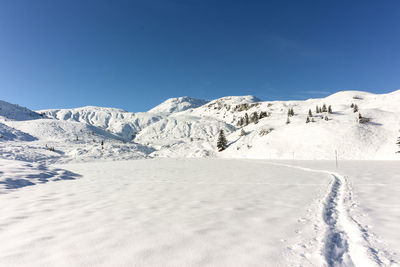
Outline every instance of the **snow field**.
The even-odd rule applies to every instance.
[[[294,242],[298,240],[313,239],[314,231],[310,215],[318,213],[319,207],[316,203],[325,195],[330,179],[329,175],[308,172],[286,167],[269,165],[259,162],[248,162],[236,160],[188,160],[159,159],[147,160],[71,164],[55,166],[60,169],[66,169],[84,176],[72,181],[54,182],[23,188],[0,195],[1,206],[0,231],[0,266],[111,266],[257,266],[274,265],[287,266],[297,261],[298,253]],[[304,257],[319,266],[325,262],[316,243],[314,251]]]

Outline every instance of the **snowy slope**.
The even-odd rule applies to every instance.
[[[160,113],[169,114],[199,107],[207,103],[208,103],[208,101],[200,99],[193,98],[185,96],[186,97],[170,98],[168,99],[162,103],[151,109],[149,112],[154,113]]]
[[[89,106],[71,109],[62,109],[42,110],[38,112],[44,112],[49,117],[61,120],[84,122],[111,132],[128,141],[132,140],[133,138],[140,130],[149,125],[160,120],[163,116],[147,113],[132,113],[120,109]]]
[[[135,154],[134,150],[139,148],[139,155],[155,157],[209,157],[283,159],[316,159],[320,160],[335,159],[335,153],[341,159],[400,159],[396,140],[400,135],[400,90],[387,94],[375,94],[358,91],[343,91],[324,98],[301,101],[262,101],[253,96],[232,96],[220,98],[205,104],[187,97],[170,99],[148,112],[132,113],[113,108],[87,107],[72,109],[46,110],[40,111],[47,115],[43,119],[36,113],[20,107],[2,102],[1,130],[4,136],[10,136],[10,140],[19,140],[11,132],[20,131],[38,139],[41,147],[51,141],[58,147],[63,147],[64,155],[71,155],[72,159],[76,153],[68,153],[86,145],[89,151],[97,150],[100,140],[113,140],[116,146],[129,145],[124,155]],[[228,148],[222,152],[217,152],[216,145],[218,134],[222,128],[228,138]],[[102,158],[118,159],[119,149],[114,148],[113,153],[102,153]],[[332,107],[332,114],[327,112],[316,113],[316,106],[322,107],[324,104]],[[259,117],[262,111],[264,116],[255,123],[250,120],[255,113]],[[242,125],[238,124],[247,114],[250,118],[249,124]],[[288,117],[290,121],[287,125],[288,109],[294,109],[295,116]],[[311,123],[305,123],[310,109],[312,112]],[[359,123],[360,116],[370,119],[368,123]],[[97,151],[95,155],[88,153],[88,159],[94,159],[100,155]],[[359,112],[353,112],[352,104],[357,104]],[[80,159],[86,158],[83,152],[79,152]],[[12,152],[8,145],[7,151]],[[242,130],[247,134],[241,135]],[[75,141],[78,136],[79,142]]]
[[[73,160],[78,161],[82,161],[104,159],[129,159],[146,158],[155,149],[139,144],[126,143],[123,138],[106,129],[91,125],[84,121],[80,122],[78,116],[76,120],[61,120],[46,116],[42,116],[25,108],[15,105],[7,103],[2,103],[2,112],[0,118],[0,158],[12,160],[13,159],[32,162],[63,162]],[[100,121],[101,119],[89,121],[91,123]],[[114,125],[123,124],[118,121],[113,124]],[[94,109],[104,111],[103,107]],[[132,125],[136,124],[135,120]],[[147,116],[153,118],[155,116]]]
[[[32,141],[36,139],[36,138],[28,134],[21,131],[8,126],[2,123],[0,123],[0,142],[9,141]]]
[[[395,153],[396,149],[395,140],[399,136],[400,122],[400,107],[395,104],[400,102],[400,90],[386,95],[379,95],[363,92],[351,91],[337,93],[324,99],[310,99],[306,101],[284,101],[264,102],[259,105],[248,110],[248,113],[263,110],[271,113],[270,117],[261,119],[257,124],[252,123],[243,127],[248,135],[241,137],[238,132],[228,135],[228,140],[235,143],[220,155],[227,157],[238,157],[288,159],[335,159],[335,149],[340,159],[399,159],[399,155]],[[316,104],[320,107],[324,104],[331,105],[333,110],[332,114],[325,112],[316,114],[315,110]],[[293,108],[296,116],[290,117],[290,123],[286,125],[288,108]],[[309,109],[311,109],[315,122],[305,123]],[[370,119],[370,123],[359,123],[358,118],[360,112],[362,116]],[[351,103],[358,104],[359,112],[354,113],[351,107]],[[324,116],[328,116],[328,121],[324,120]],[[269,133],[265,134],[269,129],[274,129]],[[236,115],[228,114],[232,117]]]
[[[216,150],[216,144],[218,133],[221,129],[228,133],[232,132],[236,128],[220,120],[208,119],[200,117],[181,114],[177,114],[161,120],[143,129],[136,137],[135,142],[153,146],[158,149],[151,156],[176,157],[176,158],[189,157],[201,157],[212,156]]]
[[[40,114],[37,113],[24,107],[18,106],[20,105],[13,104],[3,101],[0,100],[0,120],[31,120],[41,118]]]

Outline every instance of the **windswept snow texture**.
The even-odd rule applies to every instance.
[[[172,98],[168,99],[162,103],[150,110],[149,111],[149,112],[154,113],[159,113],[170,114],[183,111],[190,109],[196,108],[208,103],[208,101],[199,99],[197,99],[185,96],[185,97]]]

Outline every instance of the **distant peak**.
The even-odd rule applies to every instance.
[[[196,108],[208,103],[208,101],[200,99],[198,99],[186,96],[181,97],[171,98],[170,98],[166,100],[149,111],[149,112],[154,113],[174,113],[184,111],[192,108]]]

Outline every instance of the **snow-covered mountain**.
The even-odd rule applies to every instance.
[[[149,113],[132,113],[120,109],[89,106],[84,107],[69,109],[62,109],[42,110],[38,112],[44,113],[48,117],[54,118],[60,120],[83,122],[106,130],[128,141],[132,140],[140,130],[160,120],[165,116]]]
[[[0,101],[0,157],[30,160],[46,158],[53,154],[53,160],[91,160],[99,158],[111,159],[151,157],[210,157],[288,159],[334,159],[337,152],[339,159],[400,159],[396,140],[400,135],[400,90],[387,94],[375,94],[358,91],[342,91],[327,97],[302,101],[262,101],[253,96],[232,96],[220,98],[209,102],[186,97],[169,99],[148,112],[133,113],[118,109],[87,106],[83,108],[43,110],[35,112],[6,102]],[[218,134],[221,129],[225,132],[228,142],[228,148],[222,152],[217,152],[216,145]],[[294,115],[288,117],[288,111],[293,109]],[[55,151],[49,152],[47,147],[55,147]],[[319,111],[324,105],[326,109]],[[332,112],[328,112],[329,105]],[[311,109],[312,116],[308,116]],[[355,113],[355,104],[358,109]]]
[[[154,113],[160,113],[169,114],[184,111],[190,109],[196,108],[206,104],[208,101],[200,99],[193,98],[185,96],[186,97],[170,98],[168,99],[162,103],[151,109],[149,112]]]
[[[18,106],[20,105],[13,104],[0,100],[0,119],[3,120],[29,120],[36,119],[42,117],[37,113],[24,107]]]

